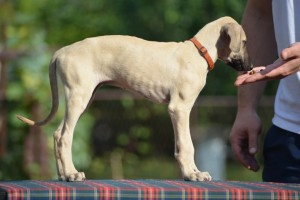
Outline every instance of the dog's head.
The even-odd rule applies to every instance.
[[[246,47],[246,42],[247,42],[245,33],[241,26],[239,24],[233,23],[228,23],[223,26],[222,27],[220,31],[220,36],[217,43],[218,58],[224,62],[238,71],[247,71],[251,69],[251,63]]]

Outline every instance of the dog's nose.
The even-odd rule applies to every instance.
[[[247,71],[254,69],[253,68],[253,66],[251,62],[249,57],[245,57],[242,62],[241,65],[242,63],[242,70]]]
[[[253,69],[253,65],[251,63],[250,65],[246,65],[244,69],[244,70],[248,71]]]

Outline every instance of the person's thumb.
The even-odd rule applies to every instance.
[[[297,43],[295,43],[289,47],[282,50],[281,55],[282,60],[285,61],[290,59],[298,55],[296,54],[299,53],[300,49],[299,44],[299,42],[298,45],[296,45]]]
[[[253,155],[257,153],[258,145],[258,134],[254,133],[253,133],[249,135],[249,153]]]
[[[249,155],[252,155],[249,158],[249,162],[248,169],[255,171],[258,171],[259,167],[259,165],[255,157],[256,152],[257,154],[258,148],[258,134],[257,132],[253,132],[255,133],[249,135],[249,143],[248,141],[249,147]]]

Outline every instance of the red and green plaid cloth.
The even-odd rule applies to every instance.
[[[105,200],[118,199],[200,199],[218,199],[222,200],[227,199],[278,199],[282,200],[287,199],[300,199],[300,184],[265,183],[257,182],[218,181],[206,182],[189,182],[178,180],[90,180],[82,182],[75,182],[71,183],[67,182],[51,181],[40,181],[29,180],[25,181],[0,181],[0,200],[5,199],[15,200],[20,199],[53,199],[57,200],[62,199],[101,199]]]

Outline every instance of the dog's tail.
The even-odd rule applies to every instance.
[[[57,66],[56,65],[57,58],[55,57],[53,57],[49,66],[49,76],[51,89],[52,97],[52,106],[51,111],[47,117],[43,120],[39,121],[34,121],[19,115],[17,115],[17,118],[23,122],[29,125],[33,126],[33,125],[37,126],[41,126],[46,124],[52,120],[56,113],[58,109],[59,102],[58,93],[58,88],[56,70]]]

